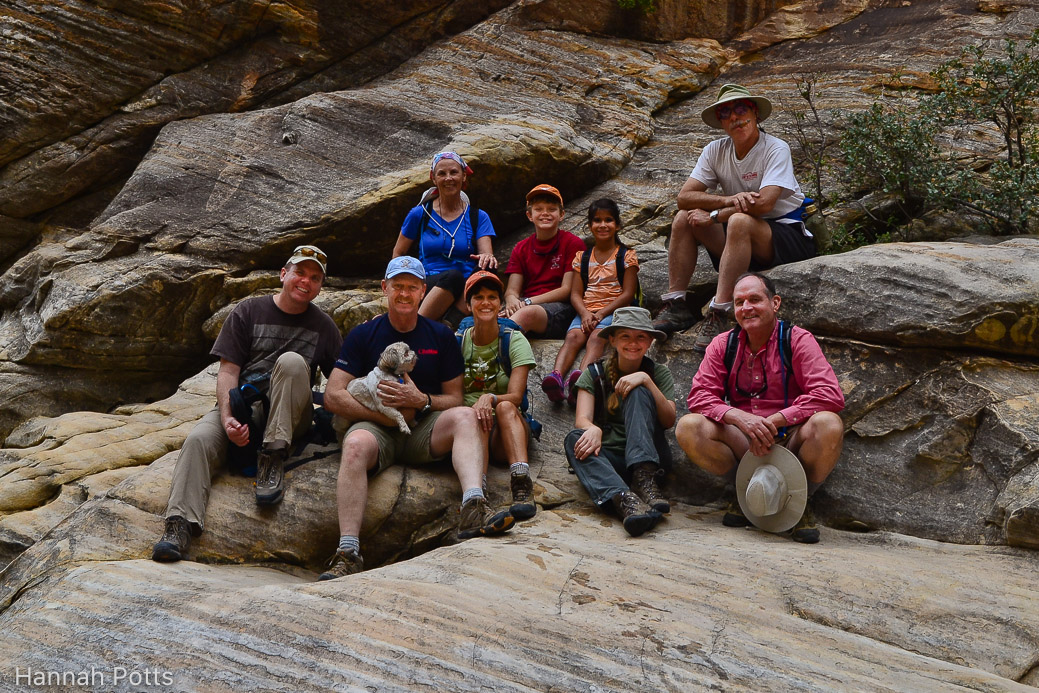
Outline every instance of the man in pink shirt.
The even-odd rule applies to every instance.
[[[800,458],[809,483],[809,496],[822,484],[834,468],[842,449],[843,424],[838,414],[844,407],[844,396],[835,375],[812,334],[796,326],[791,329],[791,371],[788,376],[781,357],[779,320],[776,315],[782,301],[770,279],[758,273],[745,273],[737,279],[734,289],[734,312],[738,326],[735,356],[729,370],[724,360],[731,330],[716,337],[709,345],[692,383],[687,402],[690,413],[680,420],[675,433],[679,444],[693,462],[708,472],[734,480],[739,461],[748,450],[763,457],[775,443],[781,444]],[[812,544],[820,540],[810,504],[792,534],[794,540]],[[738,527],[750,524],[737,503],[731,502],[722,522],[726,525]]]

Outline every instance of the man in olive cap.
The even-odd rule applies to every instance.
[[[686,302],[686,292],[697,263],[698,246],[703,244],[719,274],[716,291],[692,348],[702,354],[715,335],[732,326],[732,300],[735,278],[747,271],[757,271],[815,256],[814,240],[803,224],[801,208],[805,198],[794,175],[789,144],[764,132],[759,125],[770,116],[773,107],[767,98],[753,95],[741,85],[727,84],[722,87],[717,101],[702,112],[702,118],[709,127],[725,130],[727,137],[710,142],[703,150],[692,173],[677,197],[678,211],[673,222],[669,253],[669,288],[662,296],[665,306],[653,326],[668,334],[689,328],[696,321]]]

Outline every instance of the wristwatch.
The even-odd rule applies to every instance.
[[[528,306],[532,305],[532,300],[530,297],[526,297],[523,299],[523,303]]]
[[[718,221],[718,217],[721,210],[720,209],[716,209],[712,211],[711,211],[709,215],[712,222],[716,222]]]
[[[432,404],[431,395],[427,394],[427,403],[420,409],[419,413],[422,417],[426,415],[432,411]]]

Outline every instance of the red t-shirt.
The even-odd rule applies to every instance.
[[[565,273],[572,270],[570,261],[576,253],[581,252],[587,247],[578,236],[561,229],[554,238],[544,243],[540,242],[534,234],[518,243],[512,251],[506,270],[506,274],[520,274],[525,278],[521,295],[525,297],[533,297],[560,288]]]

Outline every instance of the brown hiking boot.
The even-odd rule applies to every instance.
[[[807,504],[800,520],[791,531],[791,535],[794,541],[802,543],[811,544],[818,543],[820,539],[820,533],[810,504]]]
[[[343,577],[361,572],[363,569],[363,559],[359,554],[352,550],[346,551],[338,550],[329,562],[329,569],[318,577],[319,581],[324,581]]]
[[[533,517],[537,510],[534,498],[533,482],[529,474],[510,474],[510,483],[513,503],[508,512],[517,520],[524,520]]]
[[[731,329],[734,321],[726,312],[712,309],[708,309],[707,315],[697,328],[696,337],[692,349],[698,353],[705,353],[707,347],[713,339],[724,331]]]
[[[635,537],[639,536],[655,526],[661,517],[660,513],[652,509],[630,490],[615,495],[612,499],[614,507],[622,519],[624,528],[631,536]]]
[[[288,448],[282,448],[271,450],[263,449],[259,454],[257,464],[257,472],[255,484],[255,497],[258,505],[273,505],[281,502],[284,492],[284,464],[288,456]]]
[[[696,320],[685,299],[666,300],[663,308],[653,323],[653,328],[665,332],[669,337],[673,332],[683,331],[692,326]]]
[[[458,534],[458,539],[466,539],[478,536],[489,536],[503,533],[509,530],[515,522],[514,517],[507,510],[495,512],[490,506],[485,498],[472,498],[461,507]]]
[[[736,500],[730,502],[722,519],[723,525],[729,527],[746,527],[752,524],[748,518],[747,518]]]
[[[190,524],[186,519],[180,516],[166,517],[164,533],[158,542],[154,545],[152,560],[160,562],[171,562],[178,561],[185,557],[186,552],[190,544]]]
[[[659,468],[656,464],[644,463],[633,468],[631,490],[653,509],[661,513],[670,513],[670,502],[659,489],[656,478]]]

